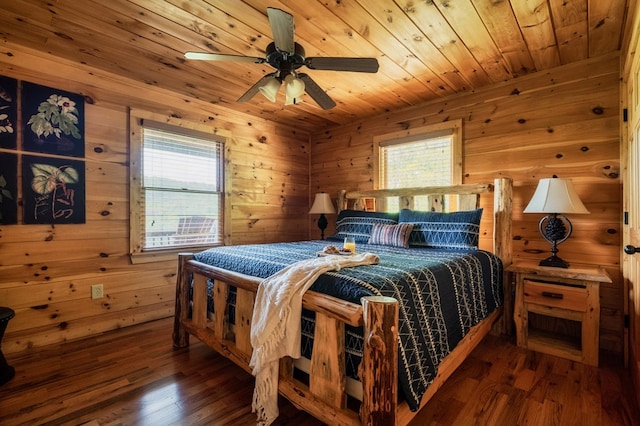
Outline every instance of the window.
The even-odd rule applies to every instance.
[[[173,257],[177,251],[186,248],[207,247],[224,244],[225,199],[224,146],[225,138],[213,133],[213,129],[195,125],[188,127],[178,121],[169,124],[144,117],[136,116],[132,113],[131,212],[131,250],[133,257],[143,255],[157,259],[159,255],[169,253]]]
[[[375,175],[377,179],[376,188],[381,189],[389,189],[410,187],[443,186],[462,183],[462,153],[461,120],[454,121],[403,131],[381,136],[374,139],[375,164],[377,168]],[[427,196],[415,197],[413,208],[417,210],[431,210]],[[397,211],[399,207],[399,201],[397,197],[389,197],[384,208],[388,211]]]

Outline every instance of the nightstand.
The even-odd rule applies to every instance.
[[[539,266],[537,262],[521,261],[510,265],[506,270],[515,275],[516,291],[514,306],[514,317],[518,346],[532,350],[562,357],[596,366],[598,365],[600,313],[599,290],[600,283],[612,283],[611,278],[604,268],[584,265],[573,265],[567,269]],[[530,314],[576,323],[580,329],[578,338],[565,335],[556,330],[544,330],[536,329],[531,326]]]

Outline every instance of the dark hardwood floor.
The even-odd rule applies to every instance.
[[[17,369],[14,379],[0,388],[0,425],[247,425],[255,425],[255,418],[250,409],[253,383],[251,376],[194,339],[188,349],[173,350],[171,340],[172,318],[106,333],[96,337],[57,345],[16,355],[7,355],[8,362]],[[413,422],[412,426],[427,425],[638,425],[640,418],[628,378],[618,362],[603,355],[600,369],[550,356],[537,354],[517,348],[506,338],[489,336],[472,354]],[[321,425],[319,421],[297,410],[281,397],[278,425]]]

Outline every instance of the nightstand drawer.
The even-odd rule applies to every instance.
[[[587,308],[587,292],[586,288],[552,284],[524,279],[524,302],[582,312],[586,312]]]

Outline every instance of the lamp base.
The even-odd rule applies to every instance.
[[[324,230],[327,228],[328,222],[324,214],[325,213],[321,213],[317,223],[319,228],[321,232],[321,239],[324,240],[325,238],[324,234]]]
[[[564,268],[568,268],[569,264],[554,254],[554,255],[551,256],[539,262],[540,267],[541,266],[555,267]]]

